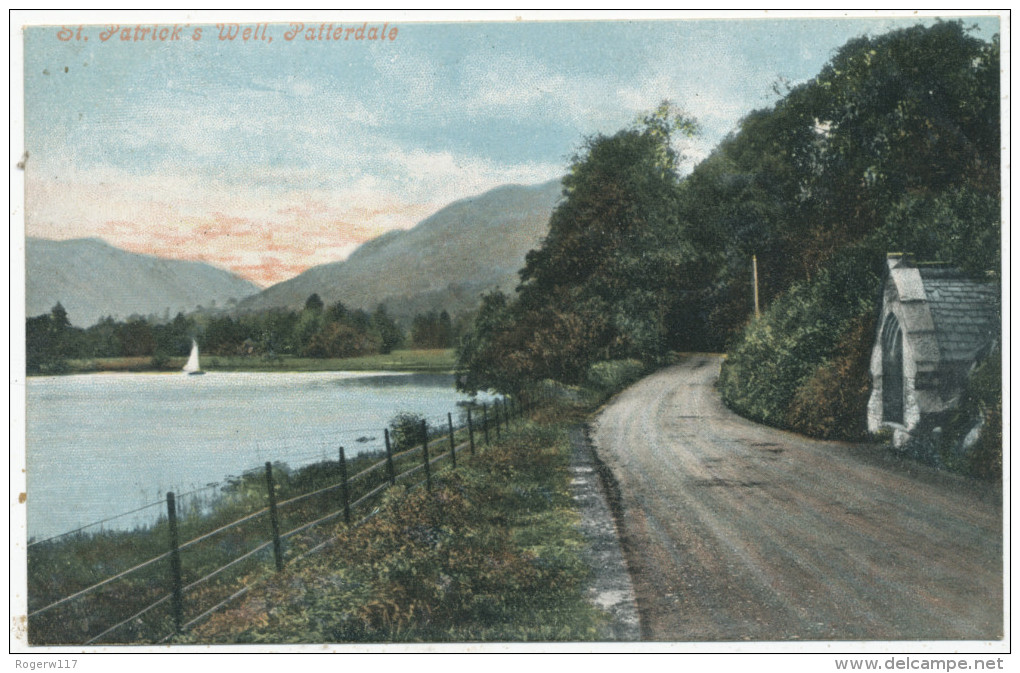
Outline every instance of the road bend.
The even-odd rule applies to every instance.
[[[721,358],[701,354],[646,378],[617,396],[598,416],[591,431],[596,450],[617,481],[620,495],[621,533],[637,595],[644,639],[676,641],[904,640],[994,640],[1003,638],[1003,533],[1000,487],[938,472],[896,457],[879,447],[813,440],[753,423],[732,413],[721,402],[716,388]]]

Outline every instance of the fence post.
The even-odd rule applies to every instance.
[[[494,399],[494,413],[495,421],[496,441],[500,440],[501,433],[500,428],[500,413],[499,398]]]
[[[471,411],[470,407],[467,408],[467,419],[469,434],[469,440],[470,452],[473,457],[475,454],[475,446],[473,430],[473,425]]]
[[[348,472],[346,463],[344,446],[339,446],[339,456],[342,484],[341,490],[343,502],[344,518],[346,524],[349,525],[351,520],[350,509],[350,499],[348,479]]]
[[[448,425],[449,431],[450,453],[452,468],[456,470],[456,457],[454,433],[452,421],[452,414],[448,411]]]
[[[490,443],[489,434],[489,425],[487,413],[487,404],[483,403],[483,426],[484,440],[487,447]]]
[[[272,471],[272,465],[270,461],[266,461],[265,466],[268,497],[270,513],[270,519],[273,538],[273,545],[276,569],[279,573],[283,568],[282,547],[279,532],[279,523],[276,502],[275,486]]]
[[[389,434],[388,429],[384,429],[385,446],[386,450],[387,468],[390,482],[393,487],[396,483],[396,477]]]
[[[172,609],[175,633],[181,633],[183,622],[183,596],[182,569],[179,548],[179,539],[177,519],[176,515],[175,496],[173,492],[167,492],[167,508],[170,543],[170,558]]]
[[[432,487],[431,470],[428,447],[428,433],[426,421],[423,419],[421,422],[421,428],[423,452],[423,462],[426,478],[427,490],[431,493]]]

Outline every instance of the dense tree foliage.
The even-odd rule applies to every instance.
[[[26,324],[26,368],[30,372],[58,373],[66,369],[66,360],[74,355],[74,343],[80,331],[71,326],[64,308],[58,301],[50,313],[27,319]]]
[[[469,389],[490,387],[514,391],[527,382],[550,378],[572,383],[583,382],[589,367],[597,361],[649,356],[675,344],[678,333],[670,323],[685,309],[686,295],[680,288],[690,284],[684,272],[689,259],[677,217],[678,175],[677,166],[680,156],[673,143],[677,136],[697,132],[695,123],[664,104],[644,119],[612,136],[597,135],[587,140],[564,180],[564,199],[551,216],[550,233],[541,248],[528,254],[515,301],[497,293],[484,297],[474,332],[461,344],[461,363],[468,372],[464,382]]]
[[[413,320],[411,330],[411,342],[413,347],[425,349],[450,348],[454,343],[455,338],[453,324],[451,317],[447,311],[443,310],[438,315],[435,311],[424,314],[418,314]]]
[[[798,153],[807,160],[792,163],[800,194],[789,204],[790,217],[779,219],[779,236],[801,246],[785,251],[802,268],[765,274],[766,295],[776,300],[764,317],[743,328],[739,311],[724,314],[718,324],[738,331],[723,373],[723,398],[738,411],[771,423],[822,437],[860,438],[869,386],[867,365],[882,277],[881,259],[890,251],[913,253],[918,259],[947,261],[989,281],[1000,278],[999,40],[986,43],[970,37],[959,23],[940,23],[852,41],[843,47],[817,78],[794,91],[778,105],[775,113],[800,118],[802,128],[813,124],[816,139]],[[728,283],[739,287],[739,276]]]
[[[472,333],[463,340],[459,353],[464,388],[512,391],[544,378],[583,384],[614,361],[633,359],[652,366],[672,350],[729,348],[723,379],[724,396],[732,406],[756,418],[820,436],[860,437],[868,386],[866,365],[886,252],[910,252],[922,259],[946,261],[993,281],[1000,276],[999,41],[974,39],[960,22],[941,22],[848,41],[814,79],[792,88],[771,108],[753,112],[687,178],[678,178],[675,138],[697,128],[664,105],[639,123],[616,134],[589,138],[573,161],[544,246],[528,255],[516,296],[485,296]],[[763,318],[753,321],[751,255],[757,256]]]
[[[348,310],[341,302],[326,308],[316,294],[312,294],[300,312],[278,309],[234,316],[225,313],[184,315],[180,314],[167,323],[135,315],[122,322],[109,317],[86,329],[72,327],[63,308],[58,302],[51,313],[27,319],[27,368],[30,373],[53,373],[66,370],[67,360],[124,357],[151,357],[157,366],[165,365],[168,358],[188,355],[193,339],[197,340],[205,354],[275,357],[285,355],[321,358],[337,358],[389,352],[403,344],[404,332],[388,314],[384,306],[380,306],[372,314],[359,310]]]

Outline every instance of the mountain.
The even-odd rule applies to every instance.
[[[46,313],[59,301],[66,310],[73,325],[84,327],[90,326],[109,314],[122,320],[133,314],[146,315],[193,311],[198,306],[226,305],[231,299],[240,300],[259,291],[257,286],[237,276],[202,262],[171,260],[124,251],[96,238],[89,238],[60,241],[26,237],[26,315],[30,317]]]
[[[300,308],[311,294],[317,293],[327,305],[341,300],[349,308],[373,309],[384,302],[392,315],[405,321],[417,313],[444,309],[454,314],[475,308],[482,293],[495,288],[510,292],[518,282],[517,271],[523,267],[526,252],[537,248],[548,231],[550,214],[561,196],[562,184],[556,180],[536,186],[507,185],[448,205],[410,229],[389,232],[360,246],[344,261],[316,266],[293,278],[273,286],[239,303],[239,310],[260,310],[272,307]]]

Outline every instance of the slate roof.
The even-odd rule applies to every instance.
[[[957,270],[945,267],[927,267],[919,265],[919,271],[934,325],[937,344],[943,361],[970,361],[998,338],[1001,332],[1000,300],[998,286],[992,283],[984,283],[968,277]]]

